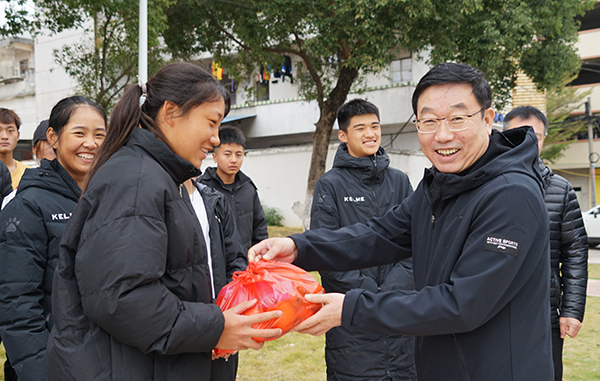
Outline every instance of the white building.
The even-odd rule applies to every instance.
[[[596,174],[595,187],[595,204],[592,199],[592,181],[590,175],[590,156],[595,159],[600,152],[600,134],[596,127],[592,144],[592,155],[590,155],[589,143],[587,138],[572,142],[564,152],[564,156],[555,163],[549,166],[556,172],[570,181],[577,193],[582,211],[589,209],[594,205],[600,204],[600,180],[599,171],[600,161],[594,164]],[[574,81],[572,85],[583,90],[591,90],[590,98],[591,104],[591,113],[596,116],[600,115],[600,1],[597,1],[593,9],[580,18],[581,24],[577,46],[582,63],[582,67],[578,77]],[[582,107],[571,116],[577,117],[584,115],[586,109]]]
[[[307,102],[298,97],[297,87],[287,78],[278,78],[273,75],[261,85],[263,92],[261,97],[266,100],[245,102],[250,96],[242,90],[234,91],[236,102],[224,124],[238,126],[247,137],[248,154],[242,167],[243,171],[252,178],[258,188],[262,203],[267,206],[276,208],[284,218],[284,226],[302,226],[301,215],[305,199],[312,147],[312,134],[319,117],[319,111],[316,101]],[[368,88],[363,92],[349,94],[348,98],[364,98],[377,105],[380,111],[383,138],[382,143],[391,158],[391,165],[404,171],[409,177],[414,188],[418,184],[425,168],[431,165],[420,151],[412,114],[411,99],[415,84],[430,68],[415,57],[406,54],[377,75],[369,75],[366,81]],[[336,123],[333,131],[327,159],[326,170],[330,170],[338,144]],[[211,157],[203,162],[203,167],[214,166]],[[242,83],[232,88],[242,89],[253,83]],[[292,62],[292,75],[296,69],[298,62]]]
[[[41,120],[47,119],[54,104],[66,96],[73,95],[76,82],[54,61],[53,50],[70,43],[80,40],[83,36],[81,31],[67,31],[52,37],[40,36],[35,40],[28,38],[7,38],[0,41],[0,107],[14,110],[20,117],[22,124],[20,128],[20,141],[13,155],[17,159],[27,162],[32,159],[31,146],[31,140],[35,129]]]

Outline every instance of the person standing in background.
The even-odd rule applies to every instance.
[[[391,168],[389,156],[381,146],[381,131],[379,111],[375,105],[363,99],[354,99],[341,106],[337,112],[339,145],[334,160],[332,169],[324,174],[316,183],[313,198],[310,225],[311,229],[324,228],[333,230],[359,222],[366,222],[369,218],[382,216],[392,207],[399,204],[413,192],[408,176],[398,169]],[[328,380],[417,380],[414,360],[414,338],[410,336],[370,332],[350,327],[336,327],[327,332],[325,353]],[[349,271],[320,271],[321,281],[325,291],[345,293],[353,289],[364,289],[374,293],[383,293],[395,290],[414,290],[411,258],[391,264]]]
[[[101,107],[84,97],[74,96],[59,101],[52,110],[48,135],[57,158],[51,161],[42,159],[40,167],[27,169],[22,178],[15,197],[0,214],[0,333],[6,349],[7,356],[19,380],[46,380],[46,347],[53,324],[53,316],[51,303],[53,276],[57,264],[59,243],[66,225],[79,199],[85,178],[106,135],[106,116]]]
[[[582,326],[586,303],[588,271],[588,250],[587,237],[578,201],[572,185],[564,178],[556,174],[539,159],[539,166],[544,180],[545,200],[548,212],[550,224],[550,236],[551,288],[550,293],[552,336],[552,349],[555,380],[562,380],[563,369],[562,360],[563,345],[564,339],[567,335],[572,338],[576,337]],[[539,109],[531,106],[520,106],[510,111],[504,118],[504,131],[524,126],[532,126],[538,139],[539,154],[541,154],[549,126],[548,119]]]
[[[208,253],[209,265],[212,282],[212,294],[215,301],[222,288],[231,281],[234,272],[245,270],[248,264],[246,254],[239,242],[239,236],[237,232],[235,218],[227,200],[224,194],[190,178],[185,184],[190,197],[190,200],[201,226]],[[233,353],[223,358],[217,358],[213,353],[213,360],[211,366],[211,381],[232,381],[236,379],[239,357],[238,353]]]
[[[245,137],[239,128],[225,126],[219,129],[220,145],[213,148],[213,158],[218,167],[208,167],[198,181],[225,194],[235,215],[240,241],[245,251],[255,244],[268,237],[267,223],[258,194],[256,186],[250,178],[240,170],[245,156]]]
[[[21,121],[18,115],[12,110],[4,108],[0,108],[0,159],[8,168],[11,174],[12,184],[12,188],[16,189],[25,170],[28,166],[13,158],[13,152],[17,145],[20,135],[19,128],[20,130]]]
[[[55,152],[51,144],[48,142],[46,134],[49,126],[49,120],[45,119],[37,127],[34,133],[32,141],[32,151],[35,157],[39,162],[43,159],[53,160],[56,156]]]
[[[50,161],[56,158],[55,152],[51,144],[48,143],[46,135],[46,132],[49,126],[48,120],[43,120],[38,126],[34,132],[32,143],[32,151],[38,163],[38,167],[40,164],[42,159],[46,159]],[[1,208],[3,209],[9,201],[13,199],[16,194],[16,189],[4,198],[1,204]]]

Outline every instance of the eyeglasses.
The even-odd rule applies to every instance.
[[[438,129],[443,121],[445,120],[447,124],[449,130],[454,132],[461,131],[467,129],[469,125],[465,122],[475,115],[485,110],[485,107],[473,113],[466,115],[457,115],[449,116],[442,118],[437,118],[415,119],[412,121],[417,125],[418,132],[426,134],[435,133]]]

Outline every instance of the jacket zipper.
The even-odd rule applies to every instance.
[[[453,340],[455,344],[457,352],[459,356],[460,363],[461,369],[463,372],[463,377],[462,379],[466,381],[470,380],[470,376],[469,378],[467,363],[462,350],[458,342],[458,339],[455,334],[452,334]]]
[[[371,181],[370,185],[371,191],[373,197],[374,203],[375,216],[380,218],[380,210],[379,210],[377,194],[374,189],[374,184],[376,179],[377,173],[377,163],[376,152],[373,157],[373,174],[371,177]],[[383,281],[383,266],[378,266],[377,271],[377,285],[380,286]]]

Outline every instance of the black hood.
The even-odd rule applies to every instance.
[[[472,166],[459,174],[442,173],[433,167],[425,170],[424,182],[432,199],[442,201],[478,187],[496,177],[511,172],[520,172],[535,179],[543,193],[542,177],[538,161],[538,145],[534,130],[530,127],[523,127],[501,132],[494,129],[490,136],[490,142],[488,148],[482,157],[475,162]]]
[[[382,147],[379,148],[375,155],[360,158],[350,155],[346,143],[340,143],[337,150],[334,160],[333,165],[334,168],[343,168],[347,169],[363,183],[367,183],[372,181],[375,179],[381,179],[385,170],[389,167],[390,161],[389,157]]]
[[[81,190],[76,182],[56,159],[49,161],[44,158],[38,168],[30,168],[25,171],[20,181],[17,191],[18,194],[29,188],[41,188],[61,195],[77,202],[81,195]]]

